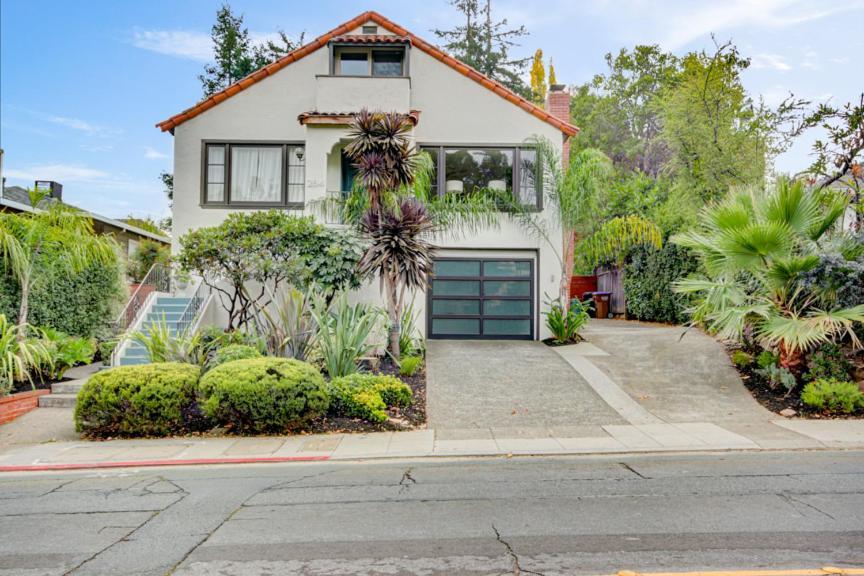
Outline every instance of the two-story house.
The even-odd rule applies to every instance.
[[[568,139],[579,130],[569,123],[569,96],[562,91],[553,91],[545,109],[535,105],[375,12],[366,12],[157,126],[174,134],[174,242],[190,229],[218,224],[230,211],[274,208],[310,213],[310,202],[350,188],[353,168],[344,155],[350,117],[363,108],[411,114],[415,144],[431,153],[437,170],[436,190],[441,194],[461,194],[477,187],[510,191],[525,203],[544,209],[534,151],[528,143],[533,136],[542,136],[566,152]],[[555,249],[506,218],[500,226],[469,236],[436,238],[439,247],[433,280],[424,298],[416,298],[415,305],[422,305],[426,335],[431,338],[539,338],[547,336],[541,315],[545,295],[557,296],[562,268]],[[375,281],[358,295],[380,302]],[[560,253],[561,231],[548,231]]]

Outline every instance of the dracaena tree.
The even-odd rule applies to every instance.
[[[805,281],[805,274],[820,265],[820,256],[830,246],[843,246],[844,234],[837,225],[849,202],[842,194],[830,190],[810,191],[799,181],[780,180],[773,191],[741,190],[733,192],[725,201],[704,209],[698,229],[674,236],[673,242],[696,251],[706,273],[677,282],[676,290],[694,295],[695,305],[690,311],[694,321],[726,339],[740,339],[749,332],[765,347],[778,350],[780,365],[791,371],[802,368],[804,355],[825,342],[849,337],[855,347],[861,347],[852,327],[864,321],[864,305],[842,308],[820,296],[818,288]],[[857,251],[845,251],[852,258]]]

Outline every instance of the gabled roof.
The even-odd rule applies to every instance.
[[[484,75],[374,11],[367,11],[346,22],[276,61],[256,71],[221,91],[214,94],[190,108],[155,125],[163,131],[173,131],[175,127],[200,114],[305,56],[325,46],[333,39],[347,34],[368,21],[372,21],[396,35],[408,39],[413,47],[419,49],[536,117],[554,126],[567,136],[574,136],[580,131],[577,127],[554,116],[545,110],[513,92],[500,83]]]

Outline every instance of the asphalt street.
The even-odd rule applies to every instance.
[[[864,566],[864,452],[743,453],[598,457],[483,459],[280,464],[7,475],[0,476],[0,575],[120,574],[127,575],[393,575],[608,574],[621,570],[660,571],[842,567]]]

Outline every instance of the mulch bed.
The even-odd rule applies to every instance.
[[[426,381],[425,364],[411,377],[400,376],[398,366],[388,357],[380,362],[374,371],[383,374],[395,376],[407,384],[413,391],[413,402],[407,409],[394,408],[387,410],[391,420],[380,424],[371,423],[360,419],[327,416],[313,423],[305,433],[336,433],[345,432],[349,433],[411,430],[425,427],[426,419]]]
[[[767,409],[779,415],[780,411],[790,407],[798,413],[792,418],[815,419],[859,419],[864,418],[864,413],[847,414],[824,411],[820,412],[806,405],[801,401],[800,396],[803,385],[799,385],[796,389],[791,392],[787,398],[783,398],[785,391],[781,385],[772,390],[768,384],[767,380],[755,372],[754,368],[742,368],[735,366],[739,373],[745,386],[759,403]],[[730,354],[733,350],[727,349]]]

